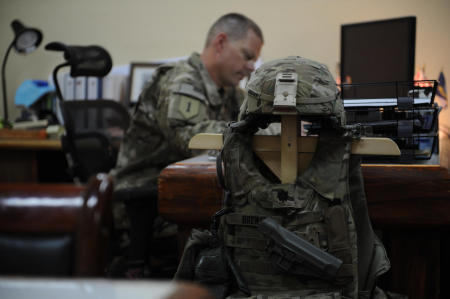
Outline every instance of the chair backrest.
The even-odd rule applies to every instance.
[[[103,276],[108,256],[109,235],[112,228],[112,215],[111,208],[113,184],[111,178],[105,174],[99,174],[90,180],[88,184],[84,186],[69,184],[54,184],[0,183],[0,275],[49,276]]]
[[[72,101],[66,101],[62,103],[64,116],[65,125],[75,133],[81,133],[91,131],[102,131],[103,133],[112,137],[122,137],[129,125],[130,119],[129,113],[126,107],[114,100],[100,99],[96,100]]]
[[[103,172],[108,172],[115,164],[120,143],[130,123],[130,116],[126,107],[116,101],[110,100],[89,100],[85,101],[69,101],[61,102],[66,134],[63,138],[63,149],[68,157],[68,162],[72,176],[77,178],[82,182],[86,182],[92,174]]]

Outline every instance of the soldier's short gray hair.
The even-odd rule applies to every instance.
[[[262,32],[258,25],[253,21],[247,17],[241,14],[237,13],[229,13],[219,18],[211,27],[207,35],[205,47],[209,46],[216,35],[223,32],[227,35],[229,39],[233,41],[238,40],[245,38],[248,31],[251,30],[264,42]]]

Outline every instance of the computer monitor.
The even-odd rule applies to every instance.
[[[359,23],[347,24],[341,25],[341,79],[342,83],[370,83],[379,82],[412,81],[414,77],[415,43],[416,23],[416,16]],[[343,90],[343,94],[344,98],[366,98],[391,97],[391,91],[387,88],[380,87],[378,88],[353,88],[349,91]]]

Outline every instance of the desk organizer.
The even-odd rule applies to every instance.
[[[414,160],[423,160],[430,159],[433,153],[437,151],[438,131],[438,119],[439,107],[434,102],[438,82],[433,80],[424,80],[420,81],[346,84],[341,85],[341,92],[347,117],[347,124],[361,124],[365,137],[388,137],[395,141],[401,150],[401,157],[364,157],[365,162],[375,161],[380,162],[381,158],[385,162],[414,162]]]

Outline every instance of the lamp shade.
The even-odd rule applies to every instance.
[[[14,42],[13,45],[15,50],[19,53],[25,54],[29,53],[33,51],[38,47],[42,40],[42,35],[41,31],[35,28],[28,28],[23,25],[19,20],[14,20],[11,24],[15,34]]]
[[[11,26],[14,32],[14,38],[8,47],[3,59],[1,72],[3,97],[4,118],[5,119],[1,120],[3,126],[10,127],[8,117],[8,113],[6,85],[5,73],[6,67],[6,62],[9,55],[11,49],[14,48],[17,52],[21,54],[25,54],[29,53],[33,51],[38,47],[41,42],[43,37],[41,31],[37,29],[33,28],[28,28],[23,25],[19,20],[12,21]]]

